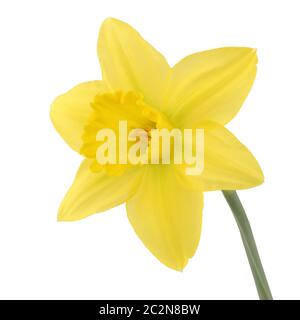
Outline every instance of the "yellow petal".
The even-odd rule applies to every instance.
[[[178,270],[182,270],[187,263],[189,258],[193,256],[198,245],[201,229],[201,222],[203,202],[203,195],[199,190],[189,189],[188,184],[185,183],[184,176],[179,176],[171,165],[148,165],[142,181],[137,192],[127,203],[127,211],[128,217],[134,229],[147,248],[163,263],[169,267]]]
[[[82,143],[82,136],[84,127],[92,111],[90,104],[95,96],[100,93],[107,91],[107,87],[103,81],[93,81],[80,84],[64,94],[56,98],[52,104],[50,116],[56,129],[68,145],[79,153]]]
[[[72,221],[81,219],[93,214],[107,210],[128,200],[132,196],[136,189],[140,180],[142,173],[142,168],[134,167],[127,169],[121,176],[116,176],[108,175],[104,170],[100,172],[91,172],[90,167],[93,160],[84,160],[81,165],[71,187],[62,202],[59,210],[58,217],[58,221]]]
[[[256,50],[248,48],[238,47],[230,47],[211,50],[194,54],[187,57],[174,66],[169,88],[167,108],[166,112],[177,125],[190,128],[196,123],[202,120],[208,120],[217,122],[221,124],[226,124],[236,115],[249,92],[255,79],[257,59]]]
[[[201,127],[204,127],[204,171],[200,177],[202,184],[203,191],[218,190],[233,190],[244,189],[256,186],[262,183],[264,179],[262,171],[257,161],[248,149],[243,144],[239,142],[237,138],[224,127],[216,123],[207,123]]]
[[[155,107],[160,107],[163,92],[166,85],[166,80],[170,74],[170,68],[164,57],[147,42],[131,27],[127,24],[121,21],[110,18],[104,21],[99,34],[98,47],[98,54],[101,64],[103,79],[109,83],[112,89],[117,90],[132,91],[140,92],[145,96],[145,101]]]

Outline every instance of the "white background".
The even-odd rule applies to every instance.
[[[234,219],[220,192],[206,193],[202,237],[196,254],[182,273],[169,269],[157,261],[144,247],[133,231],[127,219],[124,205],[75,223],[57,223],[56,218],[57,208],[73,179],[81,158],[66,145],[53,128],[49,118],[49,105],[55,97],[78,83],[101,78],[96,52],[97,35],[102,21],[107,17],[115,17],[130,23],[151,43],[164,54],[172,65],[181,58],[196,51],[225,46],[246,46],[258,48],[259,62],[258,75],[251,93],[239,114],[228,126],[242,142],[246,144],[255,155],[262,166],[266,178],[264,185],[239,193],[247,211],[274,297],[278,299],[300,298],[300,260],[299,255],[300,233],[300,155],[299,150],[300,122],[300,36],[299,1],[198,1],[116,1],[112,0],[98,1],[12,1],[0,3],[0,121],[1,161],[0,172],[0,298],[37,298],[148,299],[256,299],[257,295],[249,266]]]

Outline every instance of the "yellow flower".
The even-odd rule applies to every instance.
[[[51,106],[51,118],[55,127],[67,144],[86,158],[82,163],[71,187],[61,204],[58,215],[58,221],[73,221],[104,211],[125,202],[129,221],[144,244],[162,263],[176,270],[182,270],[195,252],[200,238],[203,201],[203,192],[213,190],[233,190],[253,187],[263,182],[263,175],[258,163],[249,150],[234,137],[224,126],[236,115],[249,92],[256,75],[257,56],[254,49],[239,47],[226,47],[193,54],[178,62],[174,67],[170,67],[165,58],[148,43],[129,25],[115,19],[107,19],[101,27],[98,44],[98,54],[101,65],[103,79],[80,84],[56,99]],[[204,128],[204,172],[199,176],[187,176],[176,165],[122,165],[101,167],[94,158],[97,146],[95,136],[100,127],[115,127],[116,121],[125,118],[132,128],[137,127],[149,128],[167,126],[171,123],[178,128]]]

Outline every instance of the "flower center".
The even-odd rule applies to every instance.
[[[83,142],[81,150],[81,154],[88,158],[94,159],[93,164],[91,167],[92,171],[97,171],[104,167],[107,170],[113,173],[122,172],[128,164],[121,160],[124,152],[125,154],[132,145],[140,142],[138,153],[147,153],[150,147],[152,129],[160,129],[165,128],[170,130],[172,127],[168,120],[162,113],[145,103],[141,94],[129,91],[129,92],[116,91],[114,92],[96,95],[91,105],[92,112],[86,124],[82,138]],[[114,156],[116,161],[115,165],[111,163],[101,163],[97,156],[97,151],[98,153],[106,142],[108,152],[113,143],[116,148]],[[106,136],[113,136],[110,141],[104,141],[103,135],[106,131]],[[124,127],[126,123],[126,131]],[[128,138],[129,141],[125,142]]]

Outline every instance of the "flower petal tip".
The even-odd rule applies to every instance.
[[[105,19],[102,24],[102,28],[104,27],[108,27],[119,24],[124,24],[126,23],[122,21],[112,17],[109,17]]]
[[[67,210],[61,205],[58,211],[57,216],[57,222],[69,222],[79,220],[77,217],[77,219],[72,215],[70,211]]]
[[[169,268],[175,271],[182,273],[187,265],[189,261],[189,258],[184,258],[183,260],[179,261],[168,262],[162,261],[161,262],[167,266]]]
[[[263,184],[265,179],[264,174],[257,160],[254,158],[256,162],[255,174],[254,172],[253,175],[253,179],[254,181],[253,186],[257,186],[262,184],[262,182]]]
[[[249,57],[253,57],[253,60],[252,58],[251,63],[254,63],[256,66],[258,62],[257,49],[258,48],[248,48],[249,52]]]
[[[252,183],[251,183],[245,188],[242,189],[246,189],[256,187],[264,183],[264,175],[260,167],[258,169],[257,167],[257,172],[252,177]],[[238,188],[235,189],[238,190]]]
[[[65,218],[67,217],[66,216],[60,208],[59,211],[57,215],[57,222],[64,222],[69,220]]]
[[[263,173],[261,169],[260,170],[258,174],[257,181],[258,179],[258,185],[262,184],[263,183],[264,183],[265,178]]]
[[[61,214],[63,213],[58,213],[57,218],[57,222],[72,222],[80,220],[84,218],[85,217],[79,217],[79,218],[71,216],[72,215],[63,214],[65,213]]]
[[[70,214],[70,212],[66,212],[65,210],[59,209],[57,216],[57,222],[71,222],[83,219],[84,217],[77,216],[73,214]]]
[[[182,265],[177,269],[178,272],[183,273],[183,272],[189,261],[189,259],[186,259]]]

